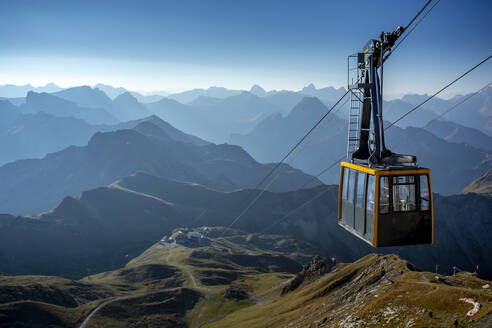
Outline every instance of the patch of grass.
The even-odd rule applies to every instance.
[[[237,301],[225,299],[222,294],[216,293],[208,297],[201,299],[194,308],[194,309],[187,314],[186,321],[190,327],[200,327],[204,324],[213,322],[221,319],[229,314],[244,308],[250,307],[253,303],[248,300],[243,300]]]

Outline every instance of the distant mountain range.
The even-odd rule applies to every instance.
[[[490,137],[474,129],[466,128],[455,123],[438,121],[440,135],[452,134],[447,130],[459,130],[463,136],[456,135],[453,140],[463,142],[468,144],[448,142],[422,129],[410,127],[405,129],[395,126],[388,130],[386,139],[390,149],[396,152],[414,154],[418,157],[419,165],[433,169],[433,181],[434,191],[447,195],[457,193],[492,166],[492,162],[489,152],[478,147],[487,145],[490,141]],[[254,157],[262,162],[268,162],[279,161],[312,126],[313,122],[317,122],[328,109],[318,98],[305,98],[296,105],[288,115],[284,117],[279,114],[274,114],[260,122],[248,135],[232,135],[229,139],[230,143],[240,145]],[[317,175],[346,153],[347,121],[332,114],[310,138],[311,142],[306,142],[299,147],[299,155],[294,154],[286,162],[312,175]],[[337,165],[321,177],[327,183],[338,183],[339,170]]]
[[[183,104],[188,104],[192,102],[197,98],[201,96],[213,97],[214,98],[224,99],[232,96],[236,96],[242,93],[244,90],[232,90],[221,87],[212,86],[207,89],[195,89],[178,93],[168,95],[168,98],[175,100]]]
[[[219,87],[211,87],[207,89],[195,89],[173,94],[158,91],[154,94],[146,95],[136,92],[101,84],[96,84],[93,89],[103,91],[109,99],[94,102],[93,95],[81,96],[80,87],[68,88],[69,92],[56,95],[74,102],[81,107],[98,108],[103,108],[122,121],[139,118],[123,113],[112,112],[108,101],[128,92],[143,105],[157,102],[165,97],[193,107],[198,107],[216,105],[219,99],[224,99],[239,95],[246,90],[235,90]],[[311,84],[298,91],[278,90],[265,91],[260,85],[254,85],[249,92],[275,107],[277,111],[285,115],[305,96],[314,96],[321,100],[325,105],[329,106],[345,93],[345,89],[329,87],[318,89]],[[492,86],[479,93],[442,118],[467,127],[475,128],[492,137],[492,119],[491,104]],[[467,95],[462,95],[446,100],[435,97],[414,113],[398,123],[400,127],[414,126],[419,127],[460,101]],[[0,87],[0,97],[7,99],[17,106],[25,101],[25,97],[28,91],[54,93],[62,90],[54,84],[49,84],[45,87],[35,88],[29,85],[23,86],[4,85]],[[388,101],[384,105],[384,115],[386,120],[391,121],[421,102],[427,99],[428,95],[407,94],[400,99]],[[166,120],[173,121],[175,117],[161,117]],[[342,112],[341,116],[346,118],[346,113]],[[139,111],[137,111],[131,115],[138,115]],[[18,90],[13,93],[7,90]],[[233,133],[242,133],[240,130]],[[263,112],[266,116],[269,112]]]
[[[47,154],[61,150],[72,145],[79,146],[86,145],[92,135],[98,132],[112,131],[124,128],[132,128],[143,120],[148,120],[149,118],[129,121],[125,123],[119,123],[115,117],[97,105],[96,100],[92,104],[88,101],[84,103],[96,108],[81,107],[74,102],[46,93],[29,92],[25,103],[15,107],[7,100],[0,100],[0,143],[2,147],[0,154],[0,165],[22,159],[43,157]],[[112,109],[117,103],[128,110],[131,106],[148,113],[129,94],[123,95],[115,102],[109,101],[97,89],[83,88],[94,97],[101,96],[100,104]],[[176,140],[201,144],[208,143],[196,137],[182,138],[184,134],[153,115],[150,119],[156,124],[160,126]]]
[[[298,92],[272,91],[267,92],[257,85],[252,88],[255,94],[247,92],[225,98],[199,96],[189,104],[183,104],[168,97],[146,105],[141,103],[130,93],[117,88],[114,92],[122,92],[113,101],[100,89],[85,86],[67,89],[50,94],[30,92],[17,109],[23,114],[44,112],[56,117],[76,117],[91,123],[91,127],[71,121],[70,125],[74,132],[69,131],[68,126],[57,125],[60,120],[49,120],[50,116],[43,115],[31,116],[24,125],[25,116],[19,116],[15,123],[9,117],[2,137],[9,151],[0,157],[0,164],[23,158],[41,157],[47,153],[60,150],[71,145],[84,145],[95,131],[112,131],[116,121],[136,120],[155,114],[164,119],[180,130],[217,143],[228,141],[242,146],[261,162],[272,162],[280,160],[290,147],[328,110],[324,103],[334,100],[345,90],[331,88],[317,89],[311,85]],[[420,157],[422,165],[438,169],[442,164],[450,168],[437,171],[436,190],[446,194],[458,192],[490,167],[490,161],[486,154],[492,150],[492,137],[483,132],[449,121],[435,121],[425,129],[443,140],[461,145],[450,146],[429,135],[418,137],[414,134],[421,130],[411,129],[405,133],[395,126],[389,132],[388,145],[396,147],[394,151],[413,152]],[[326,128],[305,148],[306,153],[293,160],[293,165],[311,174],[317,174],[332,161],[343,154],[346,144],[346,121],[340,118],[346,115],[345,108],[336,116],[329,116]],[[439,99],[431,103],[430,109],[420,108],[402,122],[402,126],[422,126],[438,115],[437,106],[452,102]],[[399,99],[385,103],[385,117],[394,120],[413,106]],[[322,96],[325,101],[318,101],[311,111],[308,104],[303,102],[303,93]],[[445,149],[459,155],[458,168],[439,160],[446,157]],[[337,183],[337,169],[323,176],[324,182]],[[40,134],[36,129],[36,119],[51,127]],[[206,94],[219,93],[225,90],[218,88],[201,91]],[[32,146],[22,141],[33,136],[38,137]],[[405,99],[416,103],[422,98],[414,95]],[[298,100],[294,109],[285,110],[287,105]],[[414,146],[407,141],[414,139],[423,142]],[[436,151],[427,147],[428,143],[440,148]],[[451,179],[451,172],[461,172]],[[476,149],[464,148],[466,143]],[[404,140],[408,147],[400,146]],[[403,133],[410,139],[402,139]],[[14,107],[10,106],[8,111],[12,112]]]
[[[50,93],[59,91],[64,89],[53,83],[49,83],[44,86],[38,87],[33,87],[32,85],[28,84],[20,86],[11,84],[0,85],[0,97],[5,98],[14,98],[25,97],[28,92],[31,91],[42,93],[43,92]]]
[[[492,136],[492,86],[490,86],[480,93],[475,95],[452,111],[444,116],[443,119],[468,127],[477,129],[485,133],[490,136]],[[437,98],[433,98],[422,107],[436,114],[441,114],[464,99],[467,95],[459,95],[447,100]],[[417,105],[426,99],[429,95],[406,95],[401,100],[412,105]]]
[[[118,122],[118,119],[103,108],[85,107],[80,107],[75,102],[54,96],[54,95],[46,93],[36,93],[32,91],[29,91],[26,97],[26,103],[20,105],[19,110],[25,114],[42,112],[59,117],[70,117],[82,119],[88,123],[93,124],[114,124]]]
[[[231,133],[246,133],[250,130],[263,118],[272,113],[279,111],[279,108],[269,103],[263,99],[249,92],[242,92],[242,93],[222,99],[215,98],[198,98],[188,105],[183,104],[175,100],[169,98],[165,98],[155,103],[148,104],[148,110],[166,120],[178,129],[216,143],[224,142]]]
[[[72,117],[60,117],[47,114],[43,111],[27,114],[21,113],[20,109],[9,102],[0,100],[0,114],[2,118],[0,121],[0,143],[2,151],[0,153],[0,165],[17,160],[29,158],[39,158],[43,157],[48,153],[58,151],[71,145],[81,145],[86,144],[91,135],[101,130],[108,130],[111,126],[96,125],[92,125],[81,119],[77,119]]]
[[[107,111],[120,121],[125,121],[138,119],[150,115],[150,113],[145,106],[137,101],[135,97],[128,92],[122,93],[112,100],[102,91],[96,88],[91,88],[87,86],[81,86],[60,91],[52,94],[56,96],[76,103],[80,106],[97,109],[103,109]]]
[[[101,84],[97,84],[93,87],[102,91],[107,94],[106,95],[112,99],[116,98],[120,95],[124,93],[128,92],[140,102],[145,104],[148,103],[158,101],[168,95],[168,93],[160,92],[158,94],[148,95],[144,95],[140,93],[128,90],[124,88],[120,87],[116,88],[109,85]]]
[[[174,139],[161,128],[166,123],[155,124],[150,120],[144,120],[133,128],[94,134],[86,146],[71,146],[61,151],[49,154],[42,159],[19,160],[0,167],[0,213],[36,213],[50,209],[68,195],[76,196],[85,190],[106,185],[118,179],[139,171],[188,182],[199,183],[220,190],[231,190],[254,187],[270,170],[276,164],[260,164],[239,147],[225,144],[216,145],[188,136],[186,142],[182,142],[184,134],[174,130],[173,133],[180,136],[179,141]],[[283,164],[277,172],[281,174],[268,189],[277,191],[292,190],[311,180],[310,176]],[[193,140],[195,144],[187,141]],[[314,183],[319,184],[316,179]]]
[[[428,125],[425,129],[431,133],[449,142],[461,144],[467,144],[477,148],[483,149],[492,152],[492,137],[481,131],[476,129],[467,127],[453,122],[447,121],[435,120]]]

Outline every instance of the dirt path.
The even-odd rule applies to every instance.
[[[125,300],[143,297],[150,295],[155,294],[162,292],[166,292],[176,290],[176,288],[169,288],[167,289],[163,289],[155,291],[148,292],[132,295],[116,297],[112,299],[106,301],[102,303],[90,312],[90,313],[85,319],[79,327],[80,328],[86,328],[90,320],[96,313],[109,304],[120,301]]]
[[[173,251],[172,253],[174,246],[175,248],[176,244],[175,242],[171,244],[169,244],[169,253],[166,257],[165,259],[166,263],[166,264],[170,264],[169,262],[170,256],[171,258]]]
[[[196,278],[188,267],[176,264],[171,262],[170,259],[172,255],[172,251],[175,246],[178,245],[174,242],[175,243],[169,244],[169,253],[166,257],[165,260],[167,264],[174,266],[183,271],[187,274],[190,279],[193,288],[207,292],[205,294],[206,298],[211,292],[210,288],[202,287],[199,286]]]
[[[164,289],[153,291],[132,295],[115,297],[102,303],[93,310],[90,313],[85,319],[79,327],[80,328],[86,328],[89,322],[94,315],[103,308],[109,304],[120,301],[142,297],[162,292],[175,290],[177,288],[170,288],[168,289]],[[209,296],[212,291],[208,288],[199,286],[195,277],[192,272],[188,267],[179,265],[171,262],[170,260],[172,256],[173,252],[173,248],[176,247],[176,243],[171,243],[173,244],[168,244],[169,250],[169,254],[165,257],[166,264],[174,266],[179,269],[186,272],[190,279],[193,288],[200,290],[205,291],[205,297]]]

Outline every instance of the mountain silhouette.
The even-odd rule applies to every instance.
[[[259,97],[263,97],[267,95],[267,92],[260,86],[256,84],[254,85],[253,85],[249,91],[251,93]]]
[[[148,104],[147,106],[150,111],[167,121],[178,129],[210,141],[218,143],[224,142],[231,133],[245,133],[254,127],[255,124],[268,115],[278,111],[278,108],[259,97],[248,92],[243,92],[239,94],[215,101],[205,101],[197,96],[196,100],[189,105],[185,105],[173,99],[165,98],[155,103]]]
[[[134,128],[140,124],[140,123],[149,122],[155,125],[166,133],[170,137],[174,140],[180,142],[189,143],[200,146],[211,144],[210,142],[204,140],[199,138],[192,135],[187,134],[177,129],[167,122],[161,119],[155,115],[151,115],[151,116],[141,119],[120,123],[114,126],[112,130],[125,129],[130,129]]]
[[[399,153],[416,154],[420,166],[431,168],[432,172],[434,191],[448,195],[460,192],[466,186],[492,166],[490,156],[486,150],[475,148],[469,145],[448,142],[422,129],[410,127],[404,129],[394,126],[386,132],[386,142],[390,150]],[[228,141],[233,144],[240,145],[254,157],[263,162],[280,160],[291,148],[329,109],[317,98],[305,98],[295,106],[287,116],[283,117],[279,114],[275,114],[263,120],[249,133],[241,136],[237,134],[231,136]],[[329,115],[324,123],[308,138],[311,142],[306,142],[299,148],[304,150],[297,156],[293,156],[286,162],[314,176],[346,154],[347,122],[335,115]],[[327,183],[338,183],[339,170],[335,167],[320,178]]]
[[[35,213],[50,209],[66,196],[77,196],[83,191],[108,184],[120,178],[139,171],[183,181],[199,183],[214,188],[227,191],[255,186],[270,170],[276,164],[260,164],[238,146],[208,144],[201,146],[192,143],[173,140],[166,132],[153,123],[148,121],[139,123],[135,128],[94,134],[86,146],[71,146],[61,151],[49,154],[42,159],[20,160],[0,167],[0,178],[3,182],[0,187],[0,213]],[[311,177],[286,165],[281,165],[279,169],[280,177],[271,184],[269,190],[292,190],[312,179]]]
[[[164,96],[159,94],[151,95],[143,95],[140,93],[131,91],[130,94],[138,100],[138,102],[145,104],[156,102],[164,98],[166,97]]]
[[[40,93],[44,92],[49,93],[56,92],[62,90],[62,88],[53,83],[49,83],[44,86],[34,87],[29,84],[19,86],[11,84],[1,85],[0,88],[0,97],[7,98],[14,98],[25,97],[29,91],[34,91]]]
[[[480,130],[490,136],[492,136],[492,86],[489,86],[481,92],[473,96],[444,116],[443,119],[468,127]],[[462,101],[464,98],[470,96],[467,94],[463,95],[458,95],[446,100],[436,97],[425,103],[422,107],[437,114],[441,114],[448,109]],[[418,95],[412,94],[403,96],[401,100],[413,105],[417,105],[427,99],[428,95]]]
[[[216,105],[222,101],[222,99],[208,96],[200,96],[196,98],[196,99],[189,103],[190,106],[195,107],[203,107],[212,106]]]
[[[150,115],[150,113],[145,106],[136,99],[130,92],[126,91],[118,95],[112,100],[100,89],[87,86],[81,86],[63,90],[52,95],[74,102],[80,106],[99,109],[104,109],[115,117],[120,121],[125,121],[143,118]],[[111,94],[115,94],[123,90],[117,89],[117,91],[110,92]],[[108,89],[108,87],[103,87],[104,89]]]
[[[0,154],[0,165],[21,159],[30,158],[39,158],[43,157],[48,153],[58,151],[71,145],[81,145],[86,144],[90,136],[102,128],[108,129],[108,126],[94,126],[89,124],[83,120],[70,117],[59,117],[40,112],[32,114],[23,114],[19,112],[18,108],[5,101],[5,102],[0,101],[0,143],[2,146],[2,150]],[[11,106],[4,106],[6,102]]]
[[[128,92],[125,92],[116,97],[113,101],[113,110],[118,112],[118,117],[123,121],[133,120],[145,117],[151,115],[150,111],[146,107],[146,106],[138,102],[136,98]]]
[[[206,96],[223,99],[232,96],[238,95],[244,91],[240,90],[231,90],[226,88],[213,86],[206,89],[195,89],[172,94],[168,95],[168,98],[173,99],[183,104],[187,104],[190,103],[200,96]]]
[[[85,108],[79,107],[72,102],[47,94],[31,93],[28,103],[19,107],[13,105],[8,101],[0,101],[0,143],[3,147],[0,156],[0,165],[17,160],[31,158],[40,158],[49,153],[59,151],[71,145],[80,146],[86,145],[93,134],[99,131],[103,132],[133,128],[141,122],[150,121],[158,126],[171,136],[174,140],[202,145],[208,144],[208,142],[193,136],[181,132],[156,116],[150,116],[146,118],[111,125],[89,124],[84,120],[71,117],[71,115],[87,118],[91,113],[100,117],[105,112],[100,109]],[[20,110],[34,112],[29,114],[23,114]],[[104,120],[100,118],[93,118],[97,121]]]
[[[54,96],[67,100],[71,101],[83,107],[103,109],[110,111],[113,114],[111,111],[112,103],[111,99],[102,91],[98,89],[94,89],[88,86],[80,86],[66,89],[58,92],[53,93]]]
[[[479,149],[483,149],[489,152],[492,152],[492,137],[481,131],[473,128],[468,127],[449,121],[435,120],[426,127],[426,130],[439,137],[449,142],[463,144],[467,144]]]
[[[51,115],[61,117],[73,117],[82,119],[91,124],[114,124],[118,122],[116,118],[105,110],[101,108],[80,107],[75,103],[52,95],[47,93],[36,93],[32,91],[29,91],[26,97],[26,103],[19,106],[20,111],[24,113],[31,113],[44,112]]]
[[[110,85],[101,84],[99,83],[94,86],[95,89],[98,89],[104,92],[109,98],[114,99],[120,95],[129,91],[124,88],[120,87],[118,87],[116,88]]]

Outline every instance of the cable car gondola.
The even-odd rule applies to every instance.
[[[348,57],[348,87],[350,91],[349,125],[348,130],[347,157],[351,162],[342,162],[341,167],[339,194],[338,219],[339,225],[374,247],[433,244],[434,227],[432,189],[429,169],[418,167],[415,156],[392,153],[385,145],[382,112],[382,86],[383,64],[385,60],[391,53],[391,48],[404,30],[401,26],[392,33],[382,33],[379,40],[370,40],[364,48],[363,52]]]

